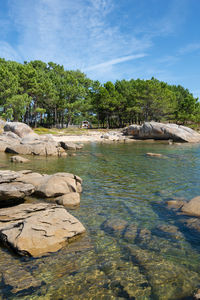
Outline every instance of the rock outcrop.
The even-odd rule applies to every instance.
[[[85,232],[84,226],[74,217],[67,212],[66,209],[61,206],[55,204],[41,203],[35,203],[33,204],[24,204],[4,209],[0,209],[0,241],[5,245],[21,255],[37,257],[45,255],[49,253],[58,251],[60,249],[72,238]]]
[[[0,206],[4,206],[8,205],[16,200],[17,204],[19,199],[22,199],[28,196],[32,195],[46,198],[50,198],[61,197],[54,200],[68,208],[76,207],[80,202],[80,196],[79,194],[82,190],[82,180],[80,177],[70,173],[56,173],[52,175],[42,174],[44,175],[27,170],[18,172],[6,170],[7,171],[0,171]]]
[[[46,255],[48,253],[57,251],[62,248],[66,241],[77,236],[86,230],[78,220],[68,213],[64,207],[75,208],[80,202],[80,195],[82,180],[80,177],[70,173],[58,173],[51,175],[35,173],[29,170],[19,171],[18,172],[6,170],[0,172],[0,241],[9,248],[21,255],[35,256],[34,257]],[[34,195],[41,197],[50,198],[61,205],[45,203],[28,203],[18,204],[23,202],[25,197]],[[32,200],[30,196],[28,201]],[[10,205],[17,205],[12,207]]]
[[[19,122],[6,122],[5,126],[4,127],[4,131],[10,131],[14,133],[20,137],[21,138],[22,138],[29,134],[35,135],[32,129],[27,125],[23,123]]]
[[[19,122],[3,122],[2,128],[4,128],[4,132],[0,136],[0,151],[13,154],[28,155],[56,156],[67,156],[66,150],[78,150],[82,149],[82,146],[74,143],[61,141],[56,142],[51,135],[39,135],[35,133],[29,126],[23,123]]]
[[[133,137],[133,138],[138,139],[147,139],[166,140],[172,140],[176,142],[193,142],[195,143],[200,142],[200,134],[189,128],[184,126],[180,126],[176,124],[166,124],[154,122],[147,122],[140,126],[138,125],[132,125],[128,127],[123,130],[124,135],[134,136]]]

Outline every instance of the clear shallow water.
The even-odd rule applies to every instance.
[[[20,258],[13,255],[5,248],[0,248],[0,271],[4,276],[0,285],[1,289],[0,299],[120,299],[190,299],[194,290],[200,283],[200,237],[198,233],[193,235],[183,224],[181,217],[166,209],[165,202],[170,199],[179,198],[190,199],[200,194],[199,178],[200,172],[200,145],[170,145],[159,143],[142,142],[127,144],[91,144],[84,147],[83,151],[77,152],[77,156],[64,158],[49,158],[35,157],[26,165],[14,165],[9,162],[9,155],[0,154],[0,168],[17,170],[26,168],[43,173],[71,172],[83,177],[83,190],[80,209],[69,211],[82,222],[87,230],[87,234],[58,252],[49,256],[38,259]],[[114,219],[113,224],[121,224],[126,220],[126,225],[120,230],[113,231],[109,229],[105,222]],[[160,158],[145,156],[147,152],[163,153],[164,157]],[[35,288],[29,288],[35,277],[43,283]]]

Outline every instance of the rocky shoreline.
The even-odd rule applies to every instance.
[[[79,176],[69,173],[57,173],[50,175],[37,173],[30,170],[16,171],[0,170],[0,242],[10,250],[21,256],[49,258],[57,256],[58,249],[64,251],[68,248],[67,244],[85,234],[83,240],[87,234],[84,226],[65,209],[78,207],[80,203],[80,194],[82,190],[82,180]],[[146,298],[150,297],[152,286],[156,295],[165,296],[172,299],[173,295],[168,286],[171,281],[178,286],[182,285],[182,295],[188,294],[189,286],[191,291],[195,290],[199,279],[197,272],[190,272],[186,266],[170,261],[160,253],[160,245],[164,248],[166,253],[173,251],[180,251],[175,242],[184,239],[184,234],[179,227],[183,226],[193,234],[198,235],[200,231],[200,199],[193,198],[190,202],[171,200],[164,209],[165,213],[172,212],[177,216],[177,223],[173,224],[163,223],[155,226],[151,229],[144,228],[138,224],[131,221],[109,218],[101,223],[101,233],[105,232],[107,236],[114,237],[129,259],[126,263],[124,260],[116,271],[116,279],[121,289],[125,291],[129,297],[135,297],[137,291]],[[137,137],[132,135],[124,136],[118,132],[99,133],[97,140],[95,134],[91,138],[87,136],[53,136],[49,135],[39,136],[30,131],[23,136],[18,135],[13,131],[4,131],[0,137],[0,144],[3,150],[4,144],[14,152],[5,151],[16,155],[9,158],[14,162],[25,163],[24,158],[17,155],[20,151],[15,151],[22,147],[32,150],[28,155],[59,156],[65,156],[82,148],[81,142],[98,142],[105,143],[137,141]],[[2,273],[2,281],[7,285],[12,286],[12,292],[17,293],[28,288],[41,288],[43,282],[23,268],[19,269],[13,266],[11,274],[5,269]],[[124,264],[130,265],[132,261],[137,263],[139,275],[141,267],[141,285],[124,279],[127,275]],[[107,275],[110,265],[103,262],[99,269]],[[15,272],[28,280],[19,281],[15,282]],[[160,154],[148,152],[146,157],[166,157]],[[135,264],[130,271],[130,279],[136,271]],[[167,140],[174,143],[178,140],[167,135]],[[51,153],[48,149],[52,146],[56,150]],[[71,244],[76,248],[76,242]],[[40,147],[41,151],[35,152]],[[64,154],[58,155],[59,151]],[[183,139],[178,141],[183,143]],[[37,197],[37,201],[33,198]]]

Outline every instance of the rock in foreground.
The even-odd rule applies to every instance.
[[[189,201],[190,202],[184,203],[184,204],[181,209],[181,210],[184,214],[200,217],[200,196],[198,196],[194,198]]]
[[[33,204],[23,204],[13,207],[2,209],[0,211],[0,240],[2,243],[16,252],[20,255],[31,256],[36,257],[43,256],[49,253],[58,251],[60,249],[72,238],[77,236],[85,232],[85,228],[77,219],[67,212],[65,208],[55,204],[41,203],[37,203]]]
[[[134,137],[136,139],[149,139],[164,140],[168,140],[170,139],[177,142],[200,142],[200,134],[189,128],[184,126],[180,126],[176,124],[166,124],[154,122],[147,122],[140,126],[138,125],[132,125],[124,129],[123,133],[126,135],[130,135]]]

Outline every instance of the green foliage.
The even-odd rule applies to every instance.
[[[6,101],[4,105],[5,111],[4,113],[6,114],[7,118],[15,121],[22,120],[24,115],[26,111],[26,108],[30,102],[30,98],[29,97],[27,94],[23,94],[21,95],[14,95],[11,97],[6,99]]]
[[[71,124],[79,124],[84,120],[88,120],[100,127],[121,127],[131,123],[140,123],[146,121],[170,121],[182,124],[196,122],[200,122],[200,105],[198,101],[188,90],[181,86],[170,85],[154,78],[147,80],[136,79],[126,80],[117,80],[114,84],[110,81],[102,84],[98,81],[93,81],[87,78],[85,74],[78,70],[64,70],[64,67],[52,62],[47,63],[37,60],[28,62],[20,63],[0,59],[0,104],[3,109],[1,114],[5,119],[22,121],[36,127],[37,125],[49,127],[53,126],[58,127]]]

